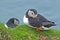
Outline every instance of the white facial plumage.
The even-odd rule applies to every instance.
[[[18,25],[19,24],[17,20],[14,20],[14,24]]]
[[[29,10],[28,14],[31,18],[34,14],[34,12]]]

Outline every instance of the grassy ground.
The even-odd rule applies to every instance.
[[[60,30],[51,29],[46,31],[42,31],[44,30],[38,32],[37,30],[36,32],[36,29],[28,27],[28,26],[23,24],[18,26],[14,28],[8,28],[8,29],[4,27],[4,24],[2,23],[0,23],[0,40],[60,40]]]

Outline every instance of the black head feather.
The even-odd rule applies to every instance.
[[[16,18],[11,18],[11,20],[10,18],[6,24],[8,27],[15,27],[19,24],[19,20]],[[14,23],[14,20],[18,21],[16,22],[18,23]]]

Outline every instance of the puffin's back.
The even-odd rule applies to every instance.
[[[44,17],[42,15],[38,14],[39,20],[41,21],[42,25],[49,28],[49,27],[57,25],[53,22],[51,21],[50,21]]]
[[[38,13],[38,17],[40,21],[45,22],[50,20],[47,19],[43,16],[39,14]]]

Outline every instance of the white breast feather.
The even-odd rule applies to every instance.
[[[25,24],[28,24],[28,17],[27,19],[25,15],[24,14],[23,21]]]
[[[9,27],[5,24],[3,25],[7,28]]]

